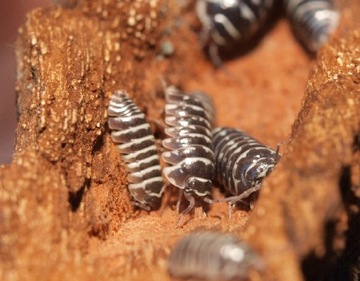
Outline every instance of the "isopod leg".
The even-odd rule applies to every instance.
[[[251,194],[260,190],[261,186],[260,184],[255,186],[251,188],[250,188],[239,195],[237,196],[233,196],[232,199],[229,200],[229,204],[233,205],[234,204],[240,201],[243,202],[245,202],[242,200],[250,196],[250,194]],[[247,205],[249,205],[248,203]]]
[[[220,57],[219,53],[219,49],[217,45],[215,44],[210,44],[208,48],[209,48],[208,50],[209,56],[213,64],[216,68],[220,68],[223,64],[223,62],[221,58]]]
[[[194,207],[195,205],[195,198],[192,196],[186,193],[184,193],[185,198],[189,201],[189,205],[188,206],[185,210],[180,213],[177,223],[177,227],[180,227],[181,225],[180,223],[183,216],[190,212]]]
[[[234,205],[229,202],[228,203],[228,219],[230,219],[233,211]]]
[[[159,211],[161,215],[162,214],[166,206],[168,206],[170,201],[170,196],[171,196],[170,192],[168,192],[164,193],[165,189],[166,189],[171,185],[167,183],[162,187],[162,189],[161,193],[163,194],[164,192],[163,201],[163,205],[162,203],[161,207]]]
[[[183,192],[180,188],[179,191],[179,193],[177,202],[176,206],[176,210],[178,213],[180,209],[181,199],[182,201]]]
[[[261,185],[257,185],[245,191],[239,195],[233,196],[228,197],[220,199],[213,199],[212,202],[213,203],[228,202],[228,216],[230,220],[232,214],[232,210],[233,210],[235,204],[239,202],[248,206],[249,206],[252,210],[253,206],[251,202],[250,204],[243,199],[245,199],[250,196],[253,192],[259,191],[261,187]]]
[[[235,200],[240,196],[236,195],[238,196],[232,196],[224,198],[218,199],[207,199],[211,201],[209,203],[207,200],[203,200],[206,202],[210,204],[213,203],[217,203],[233,201],[234,200],[236,202],[241,202],[241,203],[246,205],[249,206],[249,203],[243,200]]]
[[[135,201],[131,201],[131,204],[140,208],[148,212],[152,210],[151,209],[150,207],[140,203],[140,202]]]
[[[279,160],[281,156],[280,153],[280,144],[278,143],[277,145],[275,157],[274,158],[275,164],[278,163]]]

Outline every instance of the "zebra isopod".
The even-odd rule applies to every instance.
[[[284,4],[287,16],[291,23],[295,33],[302,44],[311,52],[316,52],[328,39],[331,34],[336,28],[339,22],[340,14],[336,9],[332,0],[284,0]]]
[[[235,45],[240,42],[244,42],[250,39],[260,28],[267,17],[273,5],[273,0],[260,0],[256,1],[248,0],[198,0],[196,6],[196,13],[202,25],[202,31],[201,36],[205,46],[209,46],[209,53],[215,64],[221,59],[218,57],[218,47],[226,47]]]
[[[203,92],[197,91],[198,92],[193,92],[189,93],[192,97],[196,98],[200,102],[204,109],[204,112],[211,125],[214,125],[215,119],[215,114],[216,116],[214,105],[212,100],[208,95]]]
[[[169,273],[172,277],[183,278],[193,278],[211,280],[230,280],[247,278],[249,269],[253,268],[260,271],[264,269],[264,263],[262,258],[252,250],[250,246],[233,235],[207,231],[190,234],[182,238],[175,246],[170,255],[168,263],[168,269]]]
[[[218,181],[222,186],[234,196],[227,198],[231,205],[246,198],[252,193],[260,189],[263,179],[271,173],[278,161],[280,157],[278,152],[262,144],[253,138],[241,131],[234,129],[225,127],[221,127],[213,130],[213,142],[215,155],[216,171]]]
[[[212,180],[215,174],[214,154],[212,148],[212,144],[211,140],[212,136],[211,130],[214,114],[214,110],[210,98],[205,98],[204,94],[189,95],[182,92],[172,86],[165,88],[165,96],[166,100],[165,111],[165,122],[168,126],[165,131],[169,138],[164,139],[162,144],[168,150],[162,153],[162,159],[169,165],[163,169],[163,174],[170,184],[177,187],[189,202],[189,206],[181,213],[179,219],[185,214],[189,212],[195,206],[196,198],[210,203]],[[178,204],[178,208],[181,200],[181,195]]]
[[[112,140],[116,143],[119,150],[125,163],[126,168],[129,173],[128,178],[129,183],[128,187],[130,194],[135,201],[134,204],[146,210],[156,209],[160,206],[163,187],[163,182],[159,160],[155,143],[155,139],[151,131],[149,123],[146,121],[145,116],[138,107],[129,97],[126,92],[120,90],[115,92],[111,97],[108,109],[108,114],[109,118],[108,123],[110,129],[112,130],[111,135]]]

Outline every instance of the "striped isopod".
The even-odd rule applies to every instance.
[[[155,143],[155,139],[151,131],[149,123],[146,121],[145,116],[124,91],[117,91],[111,96],[108,109],[109,121],[108,119],[109,128],[112,130],[111,135],[112,140],[117,144],[117,147],[121,153],[123,159],[126,163],[125,165],[128,172],[128,179],[130,183],[128,187],[130,193],[135,201],[134,204],[146,210],[155,209],[159,207],[161,202],[161,197],[163,189],[163,182],[159,160]]]
[[[212,135],[211,130],[211,123],[213,122],[214,112],[211,101],[207,97],[199,98],[200,93],[193,95],[188,95],[180,91],[172,86],[165,88],[166,105],[165,106],[165,122],[169,127],[165,128],[165,133],[170,137],[163,140],[163,146],[168,150],[162,153],[162,159],[170,165],[162,170],[169,183],[180,189],[180,195],[184,195],[189,202],[189,206],[181,213],[179,219],[194,207],[196,198],[199,198],[209,203],[210,199],[212,183],[215,173],[214,156],[211,139]],[[206,110],[210,106],[211,110]],[[181,196],[178,202],[180,204]]]
[[[287,16],[291,23],[295,33],[306,48],[312,52],[316,52],[328,39],[331,34],[336,28],[339,22],[340,14],[336,9],[332,0],[284,0],[285,7]]]
[[[233,196],[226,199],[232,204],[246,198],[252,193],[259,190],[262,182],[265,177],[269,175],[277,163],[280,157],[279,153],[267,147],[248,135],[238,130],[221,126],[213,131],[213,141],[215,156],[217,179]]]
[[[217,64],[221,61],[218,56],[218,46],[232,46],[241,42],[245,42],[257,32],[268,15],[270,10],[273,6],[273,0],[260,0],[256,1],[250,0],[198,0],[197,2],[196,9],[197,15],[202,25],[202,38],[205,44],[209,46],[209,53],[215,64]]]
[[[192,97],[194,97],[199,100],[204,108],[206,116],[211,124],[212,125],[214,124],[215,118],[215,110],[213,102],[211,98],[206,94],[202,92],[198,91],[189,93]]]
[[[235,280],[247,278],[249,269],[253,268],[257,270],[264,270],[264,263],[262,258],[254,252],[248,244],[240,240],[234,235],[208,231],[204,231],[190,234],[181,239],[175,246],[170,255],[168,263],[168,270],[171,276],[179,278],[194,278],[210,280]]]

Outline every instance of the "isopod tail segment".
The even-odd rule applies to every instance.
[[[120,90],[113,93],[110,99],[108,110],[109,119],[108,124],[111,131],[111,139],[116,144],[118,149],[122,156],[128,175],[128,179],[129,183],[128,188],[133,200],[132,204],[147,211],[159,208],[161,204],[162,194],[164,190],[164,186],[159,159],[155,143],[155,139],[151,131],[150,125],[146,120],[145,115],[131,99],[125,91]]]
[[[198,93],[193,95],[182,92],[172,86],[165,87],[165,97],[166,101],[165,110],[165,122],[168,126],[165,130],[165,134],[169,137],[163,140],[162,145],[168,150],[162,153],[162,160],[169,165],[163,169],[163,174],[169,183],[179,189],[178,209],[183,195],[189,203],[188,207],[180,213],[179,219],[177,225],[180,225],[181,218],[192,210],[198,201],[202,201],[207,203],[212,202],[211,195],[212,181],[215,175],[215,159],[211,141],[212,135],[211,130],[214,114],[213,106],[209,99],[199,97]]]

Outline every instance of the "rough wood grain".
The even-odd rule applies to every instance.
[[[197,26],[191,3],[180,7],[177,1],[154,0],[148,1],[81,0],[77,1],[57,1],[59,5],[32,11],[20,31],[16,51],[18,68],[17,85],[19,115],[15,158],[12,164],[0,167],[0,280],[11,280],[167,280],[166,259],[174,243],[186,233],[199,229],[211,229],[236,233],[254,246],[264,258],[267,266],[265,272],[251,272],[250,280],[356,280],[359,269],[359,185],[359,153],[354,141],[360,132],[360,95],[359,91],[360,63],[360,27],[357,16],[360,8],[356,1],[344,1],[341,5],[344,16],[341,27],[333,40],[319,52],[317,59],[312,62],[293,38],[289,26],[283,19],[275,22],[253,51],[226,63],[226,69],[214,70],[203,54],[195,33]],[[266,181],[255,207],[251,212],[240,209],[228,220],[226,204],[213,205],[205,217],[198,208],[182,228],[174,228],[178,215],[173,207],[175,201],[170,197],[159,211],[148,213],[134,209],[130,203],[125,170],[120,156],[109,137],[106,121],[106,108],[111,92],[120,88],[128,91],[146,114],[157,138],[162,138],[163,96],[159,76],[188,90],[204,89],[213,97],[218,111],[218,124],[240,127],[268,144],[282,142],[283,158],[271,176]],[[175,47],[172,54],[164,54],[164,48],[170,44]],[[213,196],[222,196],[216,188]],[[303,98],[304,86],[307,80],[306,93]]]

